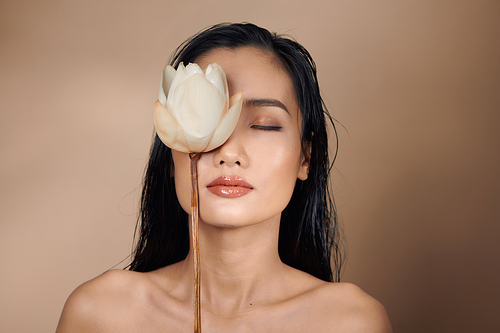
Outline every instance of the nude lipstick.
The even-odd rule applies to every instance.
[[[252,191],[253,187],[247,182],[242,178],[238,176],[221,176],[216,179],[206,186],[210,192],[222,197],[232,198],[235,197],[240,197]]]

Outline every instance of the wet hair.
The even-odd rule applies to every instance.
[[[327,121],[331,122],[336,136],[335,127],[321,97],[316,74],[316,66],[309,52],[293,39],[272,33],[253,24],[244,23],[240,24],[219,24],[203,30],[180,45],[171,58],[170,63],[175,69],[182,62],[187,65],[214,49],[219,48],[235,49],[247,46],[257,47],[272,54],[288,73],[293,83],[295,94],[302,116],[302,149],[309,162],[308,178],[303,181],[297,179],[290,202],[282,213],[279,234],[279,254],[283,263],[326,281],[339,281],[344,255],[342,244],[342,236],[333,199],[329,191],[328,180],[331,167],[328,155]],[[136,231],[138,238],[130,269],[142,272],[151,271],[185,259],[189,251],[188,215],[181,207],[176,196],[173,174],[172,151],[155,135],[144,180],[139,219]]]

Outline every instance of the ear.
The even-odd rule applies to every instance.
[[[301,166],[300,166],[297,178],[303,181],[307,179],[308,177],[310,163],[311,155],[311,143],[309,143],[302,149],[301,158]]]

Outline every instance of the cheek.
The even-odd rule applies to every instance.
[[[277,168],[281,168],[284,177],[292,174],[297,175],[298,169],[301,163],[301,148],[300,141],[294,136],[289,136],[280,142],[278,142],[274,148],[270,147],[273,158],[271,160],[273,164]]]
[[[270,148],[266,150],[265,157],[260,160],[260,168],[268,171],[261,174],[266,176],[262,180],[269,184],[273,184],[273,186],[281,192],[287,193],[290,192],[290,197],[293,190],[298,176],[301,163],[301,154],[300,145],[289,144],[293,139],[281,145],[266,145]]]

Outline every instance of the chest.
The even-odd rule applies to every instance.
[[[316,332],[331,332],[332,327],[325,322],[324,318],[314,309],[310,307],[285,307],[276,306],[272,307],[257,307],[251,310],[224,314],[207,311],[202,311],[202,333],[233,333],[237,332],[241,333],[260,332]],[[138,324],[132,322],[121,332],[193,332],[194,321],[192,309],[184,308],[173,309],[143,313],[142,318]]]

